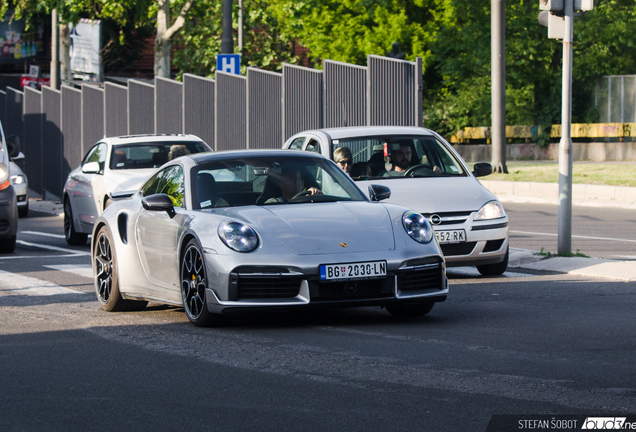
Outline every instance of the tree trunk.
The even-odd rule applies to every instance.
[[[170,37],[166,37],[168,32],[168,27],[170,20],[170,4],[169,0],[159,1],[159,6],[157,18],[157,33],[155,43],[155,63],[154,70],[155,76],[170,78]]]
[[[59,24],[60,39],[60,43],[59,47],[60,51],[60,80],[62,84],[70,82],[72,78],[71,74],[70,55],[70,30],[68,24]]]

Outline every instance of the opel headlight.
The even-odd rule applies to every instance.
[[[11,180],[14,185],[18,185],[26,183],[25,182],[25,178],[23,175],[19,174],[18,175],[12,176],[11,175]]]
[[[408,211],[403,214],[402,221],[405,230],[411,238],[419,243],[427,243],[431,241],[433,237],[433,231],[429,223],[423,215],[413,211]]]
[[[247,225],[238,222],[230,221],[225,221],[218,226],[218,234],[220,238],[230,249],[240,252],[250,252],[257,248],[259,241],[255,230]]]
[[[505,212],[502,205],[497,201],[491,201],[484,205],[478,212],[474,220],[487,220],[501,218],[506,216]]]

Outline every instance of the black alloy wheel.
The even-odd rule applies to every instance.
[[[71,205],[68,197],[64,202],[64,228],[65,238],[68,245],[76,246],[80,246],[85,245],[89,235],[81,233],[77,233],[74,226]]]
[[[206,293],[207,280],[206,275],[205,262],[202,253],[201,248],[196,240],[192,239],[188,244],[182,258],[180,278],[181,282],[181,290],[184,308],[189,320],[196,326],[204,327],[220,323],[222,317],[211,313],[207,308]]]
[[[98,232],[93,254],[94,266],[95,285],[97,296],[103,310],[110,312],[117,311],[126,311],[143,309],[147,305],[147,301],[126,300],[122,298],[119,289],[118,271],[112,243],[112,238],[107,227],[103,226]]]

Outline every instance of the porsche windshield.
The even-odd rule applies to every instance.
[[[449,148],[433,136],[421,135],[405,136],[407,135],[393,136],[359,137],[333,140],[333,160],[345,167],[350,162],[349,174],[353,180],[362,180],[380,178],[426,177],[453,176],[464,176],[468,175],[463,165]]]
[[[193,174],[193,197],[197,198],[194,206],[201,209],[253,205],[273,205],[322,202],[347,201],[366,201],[366,198],[341,169],[323,158],[283,156],[281,157],[264,157],[224,159],[199,165]]]

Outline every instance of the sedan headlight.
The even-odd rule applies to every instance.
[[[487,220],[501,218],[506,216],[505,212],[502,205],[497,201],[491,201],[484,205],[478,212],[474,220]]]
[[[225,221],[218,226],[218,235],[225,245],[231,249],[240,252],[250,252],[257,248],[259,241],[255,230],[247,225],[233,221]]]
[[[433,237],[433,231],[429,223],[423,215],[413,211],[408,211],[403,214],[402,221],[405,230],[411,238],[419,243],[427,243],[431,241]]]
[[[14,185],[18,185],[26,183],[25,182],[25,178],[23,175],[19,174],[17,175],[11,176],[11,180]]]

